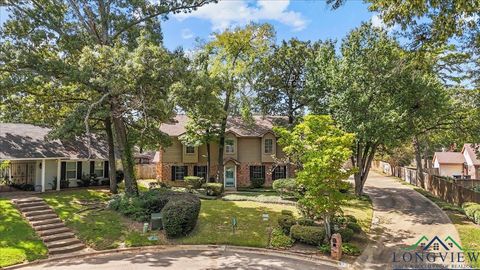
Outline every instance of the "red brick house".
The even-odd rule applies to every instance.
[[[291,165],[284,163],[285,155],[277,143],[277,138],[272,129],[274,125],[286,123],[285,118],[277,116],[254,116],[254,123],[247,123],[239,117],[229,117],[227,124],[224,152],[224,184],[226,188],[249,187],[253,178],[263,178],[265,182],[264,186],[269,187],[275,179],[293,177],[294,171]],[[194,176],[207,177],[207,152],[206,145],[194,146],[189,146],[182,143],[179,137],[186,132],[185,126],[188,120],[186,115],[178,115],[171,123],[163,124],[160,129],[171,137],[172,142],[171,146],[161,149],[156,153],[154,161],[157,165],[157,179],[173,185],[181,185],[185,176]],[[211,149],[211,159],[210,178],[217,176],[218,160],[218,145],[212,142]]]

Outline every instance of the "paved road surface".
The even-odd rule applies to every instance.
[[[125,253],[105,255],[80,259],[73,259],[57,262],[53,262],[21,268],[22,270],[39,269],[64,270],[120,270],[177,269],[175,270],[200,269],[206,270],[215,269],[289,269],[293,270],[300,269],[304,270],[313,269],[337,269],[333,264],[326,262],[320,264],[312,261],[283,256],[269,255],[261,253],[249,253],[234,251],[212,251],[190,250],[175,250],[169,251],[135,253]]]
[[[412,189],[411,187],[403,185],[393,178],[384,176],[372,171],[371,171],[365,185],[365,191],[372,199],[374,210],[372,226],[370,235],[374,240],[357,260],[355,264],[356,268],[361,269],[392,269],[393,252],[403,252],[401,249],[416,243],[424,234],[429,240],[436,236],[443,240],[449,235],[460,244],[459,236],[456,229],[444,212],[433,203]]]

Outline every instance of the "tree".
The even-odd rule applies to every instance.
[[[225,132],[227,124],[227,117],[231,113],[232,105],[236,98],[241,95],[244,90],[249,88],[253,85],[252,70],[268,52],[271,46],[274,35],[272,27],[267,24],[260,25],[254,24],[250,24],[242,28],[237,28],[219,33],[215,34],[214,39],[205,45],[200,52],[202,55],[202,66],[210,78],[220,81],[222,90],[219,94],[222,99],[222,115],[218,137],[219,142],[218,155],[218,168],[217,175],[220,181],[223,182],[223,157],[225,138]],[[248,109],[244,111],[244,115],[248,115]]]
[[[310,97],[307,95],[305,86],[307,69],[307,62],[314,57],[315,49],[319,44],[312,44],[310,41],[304,42],[294,38],[288,41],[282,41],[281,45],[274,45],[271,54],[264,58],[258,68],[259,74],[255,84],[255,89],[257,93],[257,101],[261,109],[264,114],[271,114],[284,115],[288,116],[289,124],[293,124],[296,118],[303,115],[305,107],[308,105]]]
[[[296,178],[299,184],[303,185],[306,189],[304,196],[299,199],[299,202],[302,206],[313,210],[315,214],[323,219],[328,239],[331,235],[330,223],[331,219],[337,212],[341,211],[340,206],[345,197],[339,190],[345,185],[342,180],[347,179],[352,172],[350,169],[344,169],[344,165],[352,154],[351,147],[354,139],[354,135],[343,131],[336,127],[331,117],[324,115],[306,115],[291,131],[284,128],[274,128],[279,137],[279,143],[285,152],[293,161],[301,164],[301,168],[297,172]]]
[[[108,137],[109,145],[117,144],[125,173],[126,193],[137,194],[131,150],[135,138],[154,138],[159,136],[158,127],[153,119],[160,120],[149,113],[161,112],[163,117],[166,107],[148,107],[145,105],[161,106],[167,103],[155,99],[156,92],[162,93],[170,86],[157,84],[152,81],[160,76],[140,67],[148,62],[149,55],[141,53],[151,53],[159,57],[158,50],[153,50],[147,43],[161,43],[162,36],[158,17],[166,18],[169,13],[188,12],[212,1],[206,0],[163,1],[159,2],[122,0],[116,1],[77,2],[77,1],[56,2],[42,1],[10,1],[6,3],[11,18],[5,23],[0,32],[0,38],[5,41],[0,48],[0,63],[5,63],[6,67],[2,71],[9,74],[10,81],[17,82],[17,88],[23,85],[31,86],[36,80],[55,89],[69,89],[73,92],[86,94],[90,110],[101,108],[107,111],[113,127],[114,135]],[[101,82],[95,76],[102,73],[95,67],[84,66],[80,71],[77,65],[82,57],[85,62],[91,61],[106,68],[115,67],[108,57],[125,56],[125,51],[138,47],[138,37],[143,30],[144,49],[139,50],[132,56],[137,57],[134,62],[137,66],[122,65],[132,69],[132,75],[140,77],[131,83],[116,74],[105,72],[110,77],[104,77],[108,82]],[[149,103],[137,103],[135,98],[140,93],[149,99]],[[136,127],[141,126],[142,133],[140,137],[130,125],[135,122]],[[115,69],[123,74],[130,71]],[[168,79],[169,73],[164,73],[164,79]],[[128,120],[126,116],[135,116]]]
[[[406,166],[410,165],[414,157],[414,150],[411,144],[407,144],[391,148],[380,147],[377,154],[380,159],[388,163],[391,168],[391,172],[392,176],[396,176],[396,167]]]

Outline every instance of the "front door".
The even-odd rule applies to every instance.
[[[225,169],[225,187],[235,187],[236,185],[235,173],[236,169],[234,166],[226,166]]]

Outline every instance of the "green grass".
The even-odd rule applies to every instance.
[[[342,207],[341,207],[345,215],[353,215],[357,219],[359,224],[364,232],[369,232],[370,230],[373,214],[373,208],[371,200],[368,196],[358,197],[353,195],[349,195],[348,199]]]
[[[187,236],[176,240],[176,242],[183,244],[224,244],[257,247],[267,247],[269,242],[269,236],[271,231],[277,224],[277,219],[281,211],[285,209],[297,212],[295,206],[290,206],[275,204],[269,204],[246,201],[223,201],[217,200],[211,201],[207,200],[203,200],[198,222],[194,230]],[[232,230],[231,219],[235,216],[238,222],[236,230],[234,234]],[[269,213],[269,220],[264,222],[261,215],[266,212]]]
[[[25,221],[9,200],[4,199],[0,199],[0,268],[11,265],[21,263],[25,261],[31,261],[43,258],[46,258],[47,250],[43,243],[35,233],[28,223]]]
[[[56,212],[69,228],[75,231],[76,235],[85,243],[90,247],[97,250],[101,250],[117,248],[122,245],[129,246],[140,246],[158,244],[158,241],[154,242],[147,240],[148,235],[141,234],[141,225],[130,221],[117,212],[108,209],[81,211],[88,207],[80,205],[80,201],[95,202],[93,201],[106,202],[109,198],[109,194],[100,191],[90,190],[82,190],[78,191],[70,191],[58,193],[47,194],[42,196],[50,206],[52,206]]]

